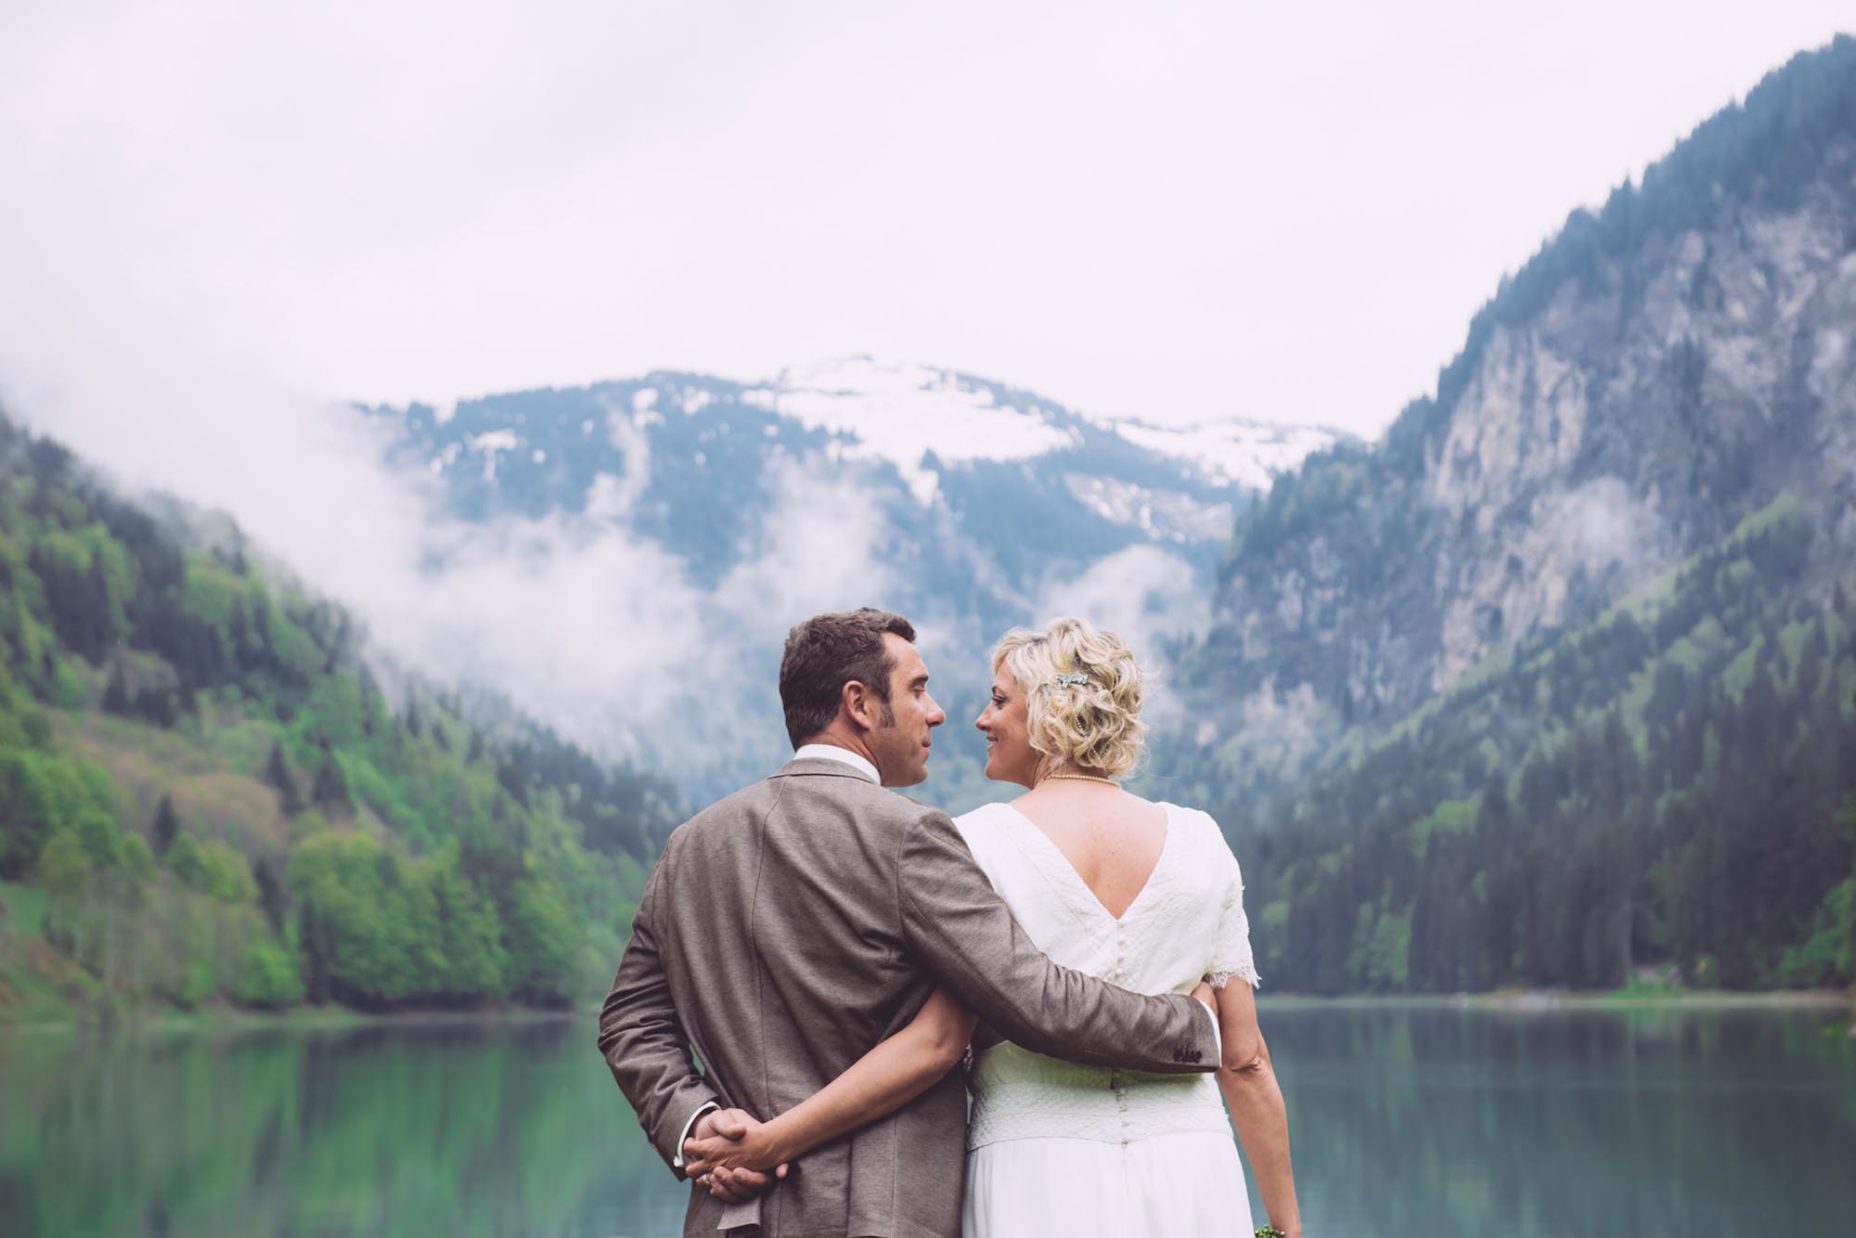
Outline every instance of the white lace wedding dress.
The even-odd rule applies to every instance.
[[[1030,1052],[1008,1042],[983,1051],[975,1065],[963,1238],[1011,1238],[1061,1234],[1069,1238],[1201,1238],[1250,1237],[1252,1225],[1241,1163],[1216,1082],[1210,1074],[1159,1075],[1080,1066]],[[1167,832],[1161,855],[1144,889],[1118,920],[1109,914],[1051,839],[1009,804],[993,804],[964,815],[957,823],[977,860],[1030,936],[1054,961],[1141,993],[1188,992],[1202,977],[1258,983],[1249,942],[1238,863],[1211,817],[1166,803]]]

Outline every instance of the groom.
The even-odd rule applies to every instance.
[[[912,1018],[938,983],[944,983],[992,1029],[1029,1049],[1087,1064],[1156,1072],[1211,1070],[1219,1060],[1215,1018],[1186,996],[1137,996],[1049,962],[1015,923],[946,815],[884,789],[923,781],[934,728],[946,719],[930,695],[912,624],[899,615],[867,609],[811,617],[790,631],[780,670],[780,693],[795,757],[781,771],[700,813],[672,834],[649,880],[599,1026],[599,1049],[658,1152],[680,1175],[684,1139],[713,1134],[718,1109],[739,1108],[766,1120],[805,1099]],[[952,1072],[913,1102],[804,1158],[802,1175],[730,1179],[732,1203],[695,1188],[685,1220],[686,1238],[749,1225],[765,1238],[824,1235],[953,1238],[959,1231],[964,1165],[965,1094],[960,1072]]]

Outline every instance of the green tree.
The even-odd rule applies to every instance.
[[[1846,795],[1843,809],[1837,821],[1851,845],[1850,884],[1856,891],[1856,795]],[[1856,893],[1851,898],[1852,909],[1849,934],[1849,957],[1851,970],[1856,973]],[[1851,696],[1851,705],[1856,708],[1856,691]],[[1856,982],[1856,975],[1848,975],[1846,979]]]
[[[304,987],[296,966],[288,953],[270,936],[257,936],[252,939],[228,988],[229,995],[240,1004],[262,1008],[277,1009],[293,1005],[303,1000]]]
[[[317,769],[310,796],[313,805],[331,817],[342,817],[352,814],[353,804],[347,779],[336,754],[325,745],[322,751],[323,758]]]
[[[294,817],[307,807],[283,749],[281,741],[274,741],[263,772],[263,779],[278,794],[280,807],[286,817]]]
[[[531,875],[517,882],[512,889],[507,920],[513,994],[541,1005],[563,1005],[572,1002],[576,969],[584,931],[581,922],[572,915],[560,887],[549,878]]]
[[[46,935],[53,943],[68,949],[74,944],[76,934],[77,902],[89,883],[93,866],[88,851],[74,831],[58,830],[46,841],[38,859],[38,879],[51,897]]]
[[[432,885],[443,933],[444,991],[455,998],[502,998],[507,991],[510,956],[502,941],[502,928],[494,902],[481,894],[460,871],[457,844],[452,842],[433,860]]]
[[[24,875],[41,851],[49,834],[65,819],[58,790],[52,778],[53,762],[35,753],[16,750],[0,750],[0,877],[17,879]]]
[[[196,890],[201,889],[207,881],[205,863],[198,841],[189,833],[181,832],[163,856],[166,866],[183,885]]]
[[[180,831],[181,826],[173,805],[171,795],[164,794],[159,802],[156,815],[151,826],[151,835],[156,855],[165,856]]]
[[[110,814],[94,806],[87,806],[77,814],[73,824],[76,833],[95,869],[110,869],[119,867],[124,861],[124,836],[118,824]]]
[[[285,878],[298,908],[305,983],[312,998],[328,998],[365,1006],[379,1006],[407,1001],[422,994],[420,964],[433,961],[420,950],[422,939],[437,940],[435,917],[419,924],[420,901],[408,895],[406,870],[400,858],[367,835],[329,830],[303,841],[290,858]]]
[[[259,902],[273,933],[279,935],[283,933],[288,909],[285,891],[274,861],[269,859],[258,859],[251,867],[258,894]]]
[[[103,708],[110,713],[125,714],[130,713],[132,702],[126,674],[121,660],[112,660],[102,701]]]

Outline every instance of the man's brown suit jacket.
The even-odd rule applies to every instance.
[[[705,810],[672,833],[647,885],[600,1021],[599,1048],[659,1154],[674,1167],[685,1125],[704,1104],[737,1106],[768,1120],[814,1093],[914,1016],[938,983],[945,983],[997,1033],[1035,1051],[1087,1064],[1168,1073],[1213,1069],[1217,1062],[1216,1034],[1204,1008],[1184,996],[1138,996],[1050,962],[1016,924],[946,815],[882,788],[847,763],[807,757]],[[895,1113],[803,1157],[799,1172],[752,1204],[731,1207],[694,1188],[683,1232],[690,1238],[755,1223],[766,1238],[957,1238],[964,1177],[965,1094],[959,1070]]]

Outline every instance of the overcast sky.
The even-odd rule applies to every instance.
[[[1039,390],[1078,409],[1168,420],[1240,415],[1377,432],[1459,346],[1469,316],[1577,205],[1593,203],[1791,55],[1852,24],[1848,1],[1337,5],[728,3],[155,5],[5,0],[0,18],[0,390],[20,413],[108,457],[111,444],[217,433],[197,397],[206,386],[244,392],[243,415],[263,419],[266,392],[404,402],[690,367],[745,379],[851,351],[954,367]]]

